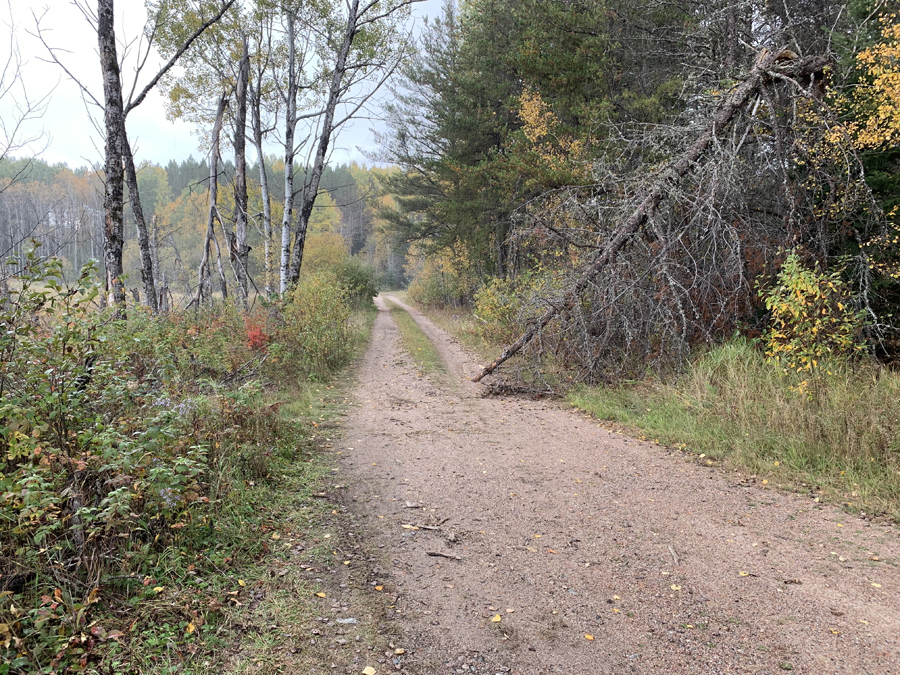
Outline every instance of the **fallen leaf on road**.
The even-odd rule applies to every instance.
[[[328,596],[326,594],[322,592],[319,592],[315,594],[317,597],[324,598]]]
[[[537,552],[537,549],[533,547],[526,547],[526,551],[527,550],[530,552]]]
[[[881,584],[873,582],[872,581],[871,585],[876,588],[880,588],[882,587]]]
[[[681,589],[681,587],[679,585],[673,584],[670,586],[671,590],[678,591],[682,590]]]
[[[383,586],[382,586],[378,585],[380,586],[375,586],[375,590],[377,591],[381,591],[383,590]]]
[[[586,640],[590,641],[594,641],[594,636],[590,634],[585,634],[584,636]]]
[[[746,571],[740,571],[739,574],[739,576],[744,577],[746,577],[750,575],[750,573]]]
[[[278,533],[274,533],[271,535],[271,539],[275,540],[279,540],[281,538],[279,534]]]
[[[557,554],[557,551],[549,548],[548,547],[547,552],[553,554]]]
[[[376,675],[377,672],[374,667],[368,666],[362,670],[362,675]]]
[[[402,648],[397,648],[399,649],[395,649],[394,654],[397,655],[402,655],[406,653],[406,650]]]
[[[239,579],[238,582],[239,586],[244,587],[246,586],[246,584],[245,580],[241,579]]]
[[[502,618],[499,614],[496,614],[491,620],[491,622],[496,623],[497,623],[501,622]]]

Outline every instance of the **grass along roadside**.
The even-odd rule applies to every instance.
[[[900,523],[900,374],[872,365],[830,364],[830,375],[824,367],[813,390],[800,386],[803,377],[781,377],[752,344],[737,339],[704,354],[674,384],[634,383],[614,388],[580,388],[569,393],[568,402],[602,420],[608,420],[632,430],[639,437],[686,449],[708,464],[719,464],[753,473],[759,482],[810,494],[817,500],[834,502],[865,516],[885,516]]]
[[[387,296],[392,318],[398,327],[404,346],[415,361],[417,368],[425,374],[444,375],[448,372],[446,365],[432,342],[419,327],[409,313],[398,305],[390,301],[391,297]]]
[[[391,294],[427,315],[433,323],[457,339],[464,348],[475,354],[485,363],[493,361],[506,345],[491,341],[485,338],[481,329],[481,322],[476,318],[471,309],[464,307],[448,309],[425,306],[409,298],[407,291],[398,291]]]
[[[299,461],[282,466],[281,483],[276,489],[254,486],[256,530],[245,528],[244,539],[257,538],[268,544],[262,556],[244,559],[239,579],[236,569],[230,576],[230,588],[224,589],[222,629],[218,642],[227,645],[227,650],[208,651],[198,673],[310,673],[358,672],[375,661],[376,645],[390,640],[378,631],[388,599],[365,585],[370,576],[369,553],[352,533],[358,529],[340,502],[344,486],[334,459],[347,400],[344,396],[352,383],[346,376],[330,386],[317,387],[288,406],[308,429],[308,450]]]

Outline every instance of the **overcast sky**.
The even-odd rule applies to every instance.
[[[57,65],[46,62],[47,50],[35,36],[38,21],[46,42],[56,50],[59,58],[98,100],[103,100],[96,34],[72,0],[9,0],[10,6],[0,0],[3,37],[8,38],[12,26],[12,37],[18,44],[24,65],[23,70],[29,98],[36,99],[49,93],[50,99],[45,114],[24,131],[30,135],[44,134],[48,147],[40,156],[50,163],[65,162],[74,168],[102,161],[102,138],[91,121],[91,115],[102,123],[102,112],[92,105],[89,113],[79,88]],[[199,141],[191,124],[167,121],[161,95],[155,91],[128,116],[127,127],[137,161],[147,160],[164,165],[171,159],[182,160],[192,154],[200,158]],[[341,134],[335,146],[333,162],[366,161],[357,148],[372,149],[371,127],[378,123],[360,119]],[[119,41],[137,40],[147,19],[143,0],[116,0],[116,30]],[[428,0],[414,7],[417,24],[425,16],[437,16],[443,0]],[[7,124],[16,116],[11,109],[13,91],[0,98],[0,118]],[[161,63],[161,59],[154,53],[139,84],[143,87]],[[123,79],[126,95],[132,84],[131,69],[126,68]],[[93,11],[97,8],[94,0],[79,0]],[[6,38],[0,46],[0,55],[8,51]],[[16,91],[15,98],[21,105],[22,95]]]

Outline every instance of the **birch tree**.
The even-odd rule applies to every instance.
[[[105,230],[104,259],[106,267],[106,284],[110,302],[121,307],[125,306],[124,272],[122,258],[124,239],[124,168],[131,192],[131,205],[138,229],[142,263],[142,274],[147,302],[155,313],[158,309],[149,236],[140,204],[134,161],[127,135],[126,122],[128,114],[146,100],[147,96],[188,50],[198,37],[223,17],[236,0],[224,0],[208,13],[197,28],[185,38],[143,88],[138,89],[138,82],[153,50],[162,21],[162,14],[157,6],[149,5],[155,12],[146,32],[142,53],[138,55],[136,71],[127,101],[123,94],[123,85],[115,27],[115,0],[97,0],[97,10],[94,14],[88,5],[79,0],[75,3],[97,34],[103,89],[102,101],[93,95],[71,72],[57,50],[47,42],[38,21],[37,34],[50,56],[81,89],[86,99],[104,111],[105,151],[105,189],[104,196]]]
[[[315,142],[311,150],[295,227],[287,277],[282,279],[282,287],[296,283],[300,274],[309,222],[318,192],[322,174],[335,138],[341,128],[360,114],[395,72],[404,59],[411,54],[411,41],[404,31],[404,19],[408,17],[410,6],[422,0],[393,0],[387,3],[376,0],[348,0],[345,4],[346,12],[336,15],[332,21],[333,28],[325,38],[324,45],[327,50],[326,71],[329,75],[321,115],[316,119]]]

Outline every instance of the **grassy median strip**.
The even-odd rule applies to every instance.
[[[388,299],[391,314],[400,332],[403,343],[415,362],[418,369],[427,374],[447,374],[446,365],[433,343],[419,327],[409,313]]]
[[[871,364],[833,364],[816,376],[782,376],[749,341],[733,341],[701,356],[672,384],[653,382],[602,388],[585,388],[570,393],[568,401],[598,417],[634,430],[642,438],[682,448],[699,455],[702,463],[723,464],[756,474],[758,482],[800,491],[868,515],[881,515],[900,521],[900,375]]]

